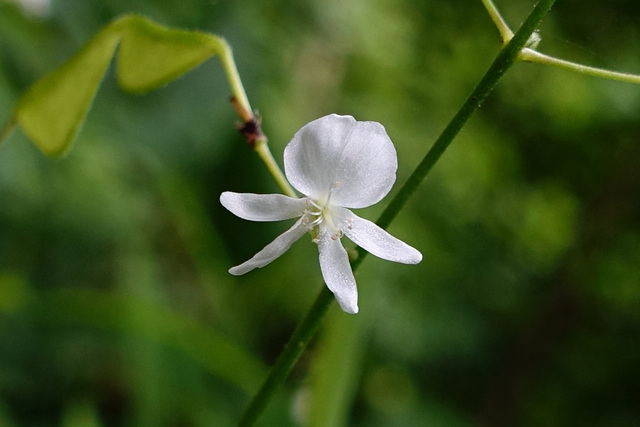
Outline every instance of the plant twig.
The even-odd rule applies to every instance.
[[[261,128],[261,119],[253,111],[249,102],[235,63],[231,49],[225,40],[221,39],[221,44],[223,47],[223,51],[220,56],[231,90],[232,94],[230,101],[242,121],[238,126],[238,130],[243,134],[247,142],[256,152],[260,157],[275,180],[285,194],[291,197],[298,197],[275,160],[268,146],[268,140]]]
[[[504,45],[512,39],[514,35],[513,33],[501,15],[496,7],[491,0],[482,0],[482,2],[499,32],[502,44]]]
[[[572,71],[591,76],[629,83],[640,84],[640,75],[612,71],[580,64],[549,56],[532,49],[524,48],[519,56],[521,60],[529,62],[534,62],[542,64],[555,66],[565,70]]]
[[[519,54],[540,22],[549,11],[555,0],[540,0],[524,23],[511,40],[499,54],[487,72],[413,173],[382,214],[377,223],[384,228],[388,226],[403,207],[406,202],[426,177],[432,167],[449,145],[474,111],[478,109],[484,100],[505,72],[516,62]],[[316,300],[307,314],[295,330],[290,340],[277,360],[259,391],[250,402],[238,425],[244,427],[253,425],[277,389],[285,380],[299,357],[318,329],[323,317],[334,298],[329,290],[324,285]],[[354,271],[361,263],[365,253],[361,252],[361,256],[353,264]]]
[[[495,60],[471,94],[466,100],[453,118],[449,123],[426,155],[382,214],[377,223],[385,229],[400,211],[406,202],[424,180],[434,165],[450,144],[469,118],[479,107],[504,74],[519,58],[520,53],[543,18],[548,12],[555,0],[540,0],[526,20],[511,40],[500,52]]]

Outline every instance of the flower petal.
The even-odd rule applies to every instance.
[[[353,315],[358,312],[358,307],[357,302],[358,296],[356,284],[349,262],[347,253],[338,238],[333,238],[333,232],[325,227],[321,227],[319,238],[319,258],[322,275],[328,288],[334,293],[336,299],[342,310]]]
[[[308,230],[308,224],[303,223],[302,219],[299,219],[292,227],[277,237],[276,239],[266,246],[249,260],[237,266],[231,268],[228,272],[234,275],[242,275],[256,268],[260,268],[265,266],[274,260],[288,250],[292,244],[305,234]]]
[[[220,197],[221,204],[230,211],[237,216],[244,219],[254,221],[276,221],[298,217],[302,215],[307,206],[307,199],[297,199],[278,194],[259,194],[245,193],[223,192]]]
[[[353,208],[367,207],[381,200],[390,190],[396,179],[397,162],[396,151],[383,126],[376,122],[367,122],[357,121],[352,117],[332,114],[313,121],[302,127],[295,135],[284,151],[284,163],[286,176],[294,188],[313,199],[324,203],[331,192],[331,204]]]
[[[418,264],[422,259],[422,255],[419,251],[393,236],[372,222],[357,216],[347,209],[341,208],[333,208],[334,215],[338,226],[349,239],[372,254],[380,258],[391,261],[407,264]]]

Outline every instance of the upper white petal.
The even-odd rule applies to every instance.
[[[321,271],[327,287],[334,293],[336,299],[342,310],[353,315],[358,312],[358,307],[357,303],[358,297],[357,289],[355,279],[348,259],[348,255],[341,243],[339,239],[332,238],[333,232],[327,227],[321,226],[319,237],[319,259]]]
[[[220,197],[220,201],[222,205],[238,217],[248,220],[255,221],[275,221],[298,217],[302,215],[307,206],[307,199],[298,199],[278,194],[261,194],[245,193],[223,192]]]
[[[289,249],[293,243],[308,231],[308,225],[304,223],[300,218],[292,227],[279,236],[250,259],[243,263],[230,269],[229,272],[234,275],[242,275],[256,268],[260,268],[270,263]]]
[[[347,209],[341,208],[333,208],[336,224],[349,239],[369,252],[377,257],[391,261],[407,264],[418,264],[422,259],[422,255],[419,251],[393,236],[372,222],[357,216]]]
[[[284,151],[284,163],[286,176],[294,188],[313,199],[323,202],[331,190],[331,204],[353,208],[362,208],[378,202],[389,192],[396,179],[397,161],[396,151],[383,126],[376,122],[367,122],[357,121],[352,117],[332,114],[313,121],[302,127],[295,135]]]

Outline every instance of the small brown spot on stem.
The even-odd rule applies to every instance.
[[[261,120],[260,116],[252,113],[242,106],[235,97],[231,97],[230,101],[242,120],[242,123],[237,123],[236,127],[244,136],[247,143],[252,147],[254,147],[256,140],[264,138],[261,128]]]

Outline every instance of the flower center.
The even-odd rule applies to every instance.
[[[314,242],[318,243],[318,232],[317,228],[320,224],[324,223],[334,232],[331,237],[334,240],[342,237],[342,230],[336,226],[333,220],[331,210],[331,204],[330,202],[333,189],[339,187],[340,183],[334,183],[332,186],[326,199],[323,203],[307,198],[307,202],[310,206],[310,209],[306,210],[303,215],[303,222],[308,223],[308,227],[312,232]]]

